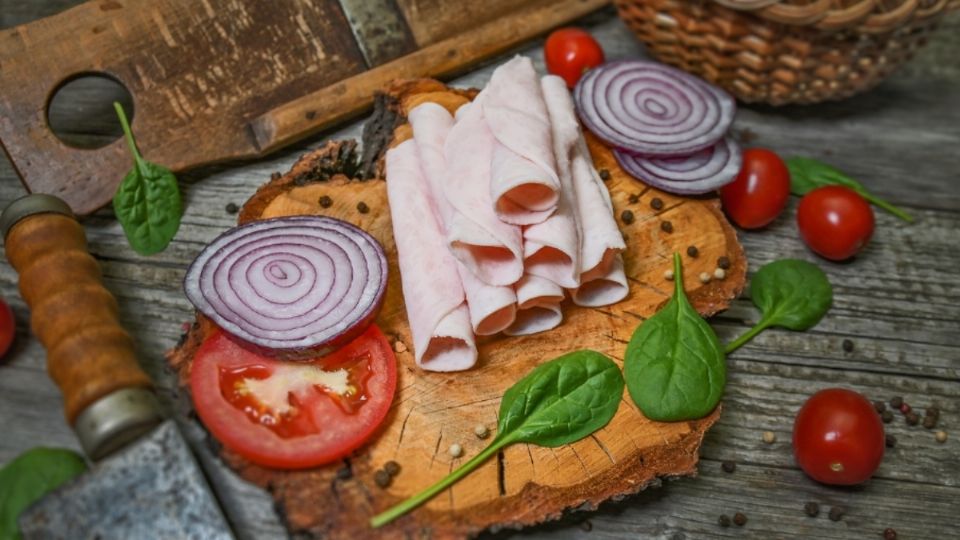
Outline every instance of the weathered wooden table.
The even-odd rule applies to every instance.
[[[877,229],[870,247],[852,263],[834,264],[815,258],[800,242],[793,219],[797,201],[766,231],[740,233],[752,270],[776,258],[797,257],[815,261],[826,270],[834,286],[834,308],[816,328],[803,334],[772,329],[729,357],[730,376],[721,419],[705,438],[699,477],[670,481],[623,501],[607,503],[596,513],[573,513],[561,521],[526,532],[523,536],[699,538],[721,536],[765,538],[880,538],[885,527],[894,527],[902,538],[949,538],[960,533],[960,241],[960,18],[955,14],[912,63],[872,92],[841,103],[783,108],[743,106],[735,127],[755,145],[827,160],[865,182],[876,193],[905,206],[918,218],[911,226],[877,210]],[[179,234],[167,251],[145,259],[132,252],[109,208],[84,220],[92,253],[101,261],[107,287],[118,297],[125,325],[136,335],[143,364],[158,383],[165,403],[181,422],[202,458],[235,529],[242,538],[281,538],[285,535],[267,494],[239,480],[213,456],[186,399],[166,367],[162,353],[174,345],[193,310],[180,290],[186,266],[205,244],[235,222],[224,205],[242,202],[275,171],[286,170],[301,152],[333,137],[357,137],[361,126],[357,122],[261,161],[181,174],[186,211]],[[875,476],[867,485],[845,490],[813,483],[793,463],[790,440],[793,416],[805,398],[815,390],[832,386],[851,387],[876,400],[901,395],[916,408],[936,404],[943,410],[939,428],[951,433],[946,444],[937,444],[931,431],[906,425],[900,414],[886,429],[898,439]],[[0,262],[0,293],[13,306],[19,326],[15,347],[0,366],[0,464],[33,445],[78,447],[61,414],[61,397],[44,372],[44,350],[28,332],[26,307],[17,293],[15,272]],[[119,136],[108,108],[113,96],[100,85],[82,87],[59,103],[58,120],[77,141],[109,140]],[[610,11],[582,22],[599,38],[611,58],[642,54],[640,45]],[[0,28],[11,27],[72,6],[77,0],[0,0]],[[758,316],[746,294],[712,322],[723,340],[739,334]],[[25,193],[8,162],[0,159],[0,206]],[[482,86],[492,70],[488,65],[456,81],[461,86]],[[749,522],[743,527],[720,528],[718,516],[744,512]],[[825,514],[834,504],[848,508],[841,522],[830,521]],[[820,517],[808,518],[802,508],[807,500],[821,503]],[[519,50],[534,57],[542,68],[540,41]],[[774,431],[778,440],[769,446],[760,439],[764,430]],[[738,463],[733,474],[720,469],[726,459]],[[844,350],[843,340],[851,340],[854,349]]]

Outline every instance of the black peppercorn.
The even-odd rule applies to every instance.
[[[918,424],[920,420],[918,415],[912,412],[908,412],[905,416],[906,423],[911,426],[914,426]]]
[[[889,402],[890,406],[895,409],[899,409],[902,406],[903,402],[903,398],[899,396],[894,396],[896,397],[891,398]]]
[[[357,205],[357,209],[361,214],[365,214],[369,212],[369,208],[366,203],[361,201]]]
[[[664,221],[662,222],[661,223],[661,230],[667,233],[672,233],[673,231],[673,226],[671,222],[669,221]]]
[[[580,523],[580,528],[584,531],[589,533],[592,529],[592,523],[590,520],[586,520]]]
[[[639,202],[639,194],[634,193],[634,194],[629,195],[628,200],[630,204],[635,204]]]
[[[932,429],[936,427],[937,423],[937,418],[933,416],[925,416],[922,422],[922,426],[927,429]]]
[[[318,201],[319,205],[323,208],[328,208],[332,205],[333,201],[332,201],[331,197],[327,196],[328,195],[324,195],[320,197]]]
[[[392,476],[396,476],[400,472],[401,468],[399,464],[395,461],[390,460],[384,464],[384,469],[388,474]]]
[[[281,176],[281,173],[277,172],[272,172],[270,176],[271,180],[276,181],[274,180],[278,180]]]
[[[630,210],[624,210],[621,214],[621,219],[623,223],[629,225],[634,222],[634,213]]]
[[[735,471],[736,467],[735,462],[728,460],[722,462],[721,467],[724,472],[731,473]]]
[[[884,540],[896,540],[897,538],[897,532],[892,528],[886,528],[883,532],[883,536]]]
[[[833,506],[830,510],[828,516],[831,521],[840,521],[846,513],[846,509],[841,506]]]
[[[728,516],[724,514],[725,515],[720,515],[718,519],[718,522],[721,527],[729,527],[731,524],[731,520]]]
[[[663,201],[659,198],[655,197],[651,200],[650,205],[654,210],[661,210],[663,207]]]
[[[887,434],[886,436],[885,434],[885,444],[887,448],[894,448],[896,445],[896,438],[895,436],[891,434]]]
[[[686,251],[687,255],[692,258],[694,258],[698,257],[699,253],[698,249],[694,246],[689,246]]]
[[[934,406],[929,406],[925,411],[925,416],[930,417],[939,418],[940,413],[940,409],[938,407]]]
[[[881,418],[884,423],[888,423],[892,422],[893,418],[893,414],[890,410],[886,410],[881,414]]]
[[[230,203],[226,204],[225,209],[228,214],[235,214],[239,211],[239,207],[234,203]]]
[[[874,407],[876,411],[880,414],[882,414],[886,409],[886,404],[883,402],[878,400],[873,402]]]
[[[385,488],[389,486],[392,480],[391,476],[386,470],[380,469],[375,472],[374,477],[374,481],[377,486],[381,488]]]
[[[729,258],[726,256],[722,256],[718,258],[717,262],[717,266],[722,269],[726,270],[730,268],[731,264]]]
[[[742,513],[738,512],[734,514],[733,522],[738,526],[742,526],[746,524],[747,522],[747,517]]]
[[[339,480],[347,480],[352,478],[353,474],[350,466],[345,466],[337,470],[336,477]]]
[[[804,506],[804,510],[807,516],[811,517],[815,517],[819,515],[820,508],[818,503],[810,501],[812,502],[807,502]]]
[[[598,173],[600,177],[603,181],[607,181],[611,178],[610,172],[606,169],[599,169]]]
[[[849,353],[853,351],[854,349],[854,344],[852,340],[848,339],[844,339],[842,342],[842,347],[843,351]]]

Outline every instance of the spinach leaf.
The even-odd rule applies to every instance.
[[[120,120],[129,148],[134,160],[134,165],[124,178],[113,199],[113,207],[131,247],[140,255],[150,255],[163,251],[174,237],[179,227],[182,213],[181,200],[176,177],[166,168],[143,159],[138,150],[131,130],[121,105],[115,102],[114,106]]]
[[[700,418],[710,413],[720,401],[726,382],[726,368],[724,351],[714,331],[691,305],[684,292],[681,260],[679,254],[674,253],[675,292],[667,305],[640,325],[634,333],[626,349],[624,367],[627,388],[634,402],[648,418],[659,421],[676,421]]]
[[[505,392],[500,407],[497,437],[484,450],[435,484],[416,495],[372,518],[370,522],[372,527],[380,527],[416,508],[461,479],[508,445],[520,442],[555,447],[574,442],[587,436],[606,425],[615,415],[622,397],[624,383],[618,366],[599,352],[580,350],[562,356],[539,366]]]
[[[754,276],[751,283],[751,293],[753,301],[762,313],[761,320],[747,332],[726,346],[726,353],[734,351],[764,329],[770,327],[780,327],[798,331],[806,330],[817,324],[830,308],[832,301],[832,288],[824,272],[816,265],[803,260],[783,259],[765,265]]]
[[[801,197],[813,189],[829,185],[840,185],[854,190],[868,201],[907,222],[913,222],[913,217],[903,210],[869,193],[862,184],[835,168],[831,166],[811,158],[801,157],[793,157],[786,160],[791,179],[791,192]]]
[[[609,359],[596,351],[582,350],[564,355],[537,368],[505,392],[500,408],[498,431],[498,439],[507,439],[508,443],[523,442],[548,447],[558,447],[581,439],[601,428],[612,418],[618,407],[623,393],[623,378],[618,367]]]
[[[21,512],[45,494],[71,479],[86,471],[87,467],[83,457],[72,451],[64,449],[35,448],[25,452],[0,469],[0,538],[14,540],[21,539],[17,520]]]

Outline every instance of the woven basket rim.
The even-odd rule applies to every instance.
[[[794,26],[811,27],[822,30],[850,30],[869,33],[880,33],[893,31],[912,22],[929,18],[946,11],[960,8],[960,0],[898,0],[898,5],[890,6],[890,1],[876,0],[860,0],[850,5],[834,0],[813,0],[807,3],[801,3],[796,0],[709,0],[725,7],[738,11],[751,13],[766,20],[782,24]]]

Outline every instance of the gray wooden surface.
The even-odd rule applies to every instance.
[[[817,259],[799,241],[793,220],[796,198],[779,220],[763,232],[740,233],[752,270],[776,258],[797,257],[815,261],[827,271],[836,291],[833,310],[814,330],[804,333],[770,330],[731,356],[724,414],[703,445],[699,477],[669,481],[642,494],[521,533],[501,532],[496,536],[583,538],[694,538],[717,537],[783,538],[880,538],[885,527],[894,527],[902,538],[945,538],[960,535],[960,266],[960,58],[960,16],[954,15],[915,61],[877,89],[850,101],[800,108],[741,107],[735,126],[754,135],[753,145],[825,159],[863,180],[873,191],[908,208],[919,219],[909,226],[878,210],[876,234],[868,249],[850,264],[836,264]],[[180,177],[187,208],[179,234],[167,251],[147,259],[132,253],[109,209],[84,220],[93,254],[101,261],[108,288],[118,297],[126,325],[137,338],[143,364],[160,385],[164,401],[182,423],[198,451],[241,538],[284,538],[268,495],[238,479],[211,455],[203,434],[163,360],[163,351],[173,346],[193,311],[179,289],[186,265],[205,244],[235,221],[223,208],[228,201],[240,204],[274,171],[285,170],[305,148],[318,146],[329,137],[357,137],[360,124],[351,124],[262,161],[193,172]],[[935,403],[943,409],[940,427],[951,433],[948,443],[936,444],[932,432],[905,424],[901,416],[886,428],[899,439],[872,480],[862,487],[843,489],[821,486],[806,478],[792,462],[790,434],[794,412],[811,392],[829,386],[851,387],[877,400],[901,394],[917,408]],[[4,262],[0,264],[0,293],[14,308],[19,327],[15,347],[0,366],[0,464],[33,445],[78,447],[61,414],[61,399],[44,372],[44,352],[27,330],[28,313],[16,290],[16,273]],[[583,22],[600,39],[610,58],[642,54],[641,48],[613,15],[605,12]],[[61,10],[74,0],[0,0],[0,28],[10,27]],[[96,138],[113,131],[91,115],[101,94],[94,88],[63,102],[65,124],[93,125]],[[731,339],[758,317],[746,294],[712,322],[722,339]],[[8,162],[0,158],[0,206],[25,193]],[[719,514],[746,513],[747,526],[724,529],[716,524]],[[463,86],[483,85],[492,70],[488,65],[456,81]],[[845,505],[849,513],[838,523],[825,516],[830,505]],[[824,509],[817,519],[803,515],[805,501],[818,501]],[[539,41],[521,49],[542,64]],[[760,442],[763,430],[775,431],[779,440],[771,446]],[[735,473],[721,472],[721,460],[737,461]],[[852,353],[841,349],[844,338],[854,341]]]

